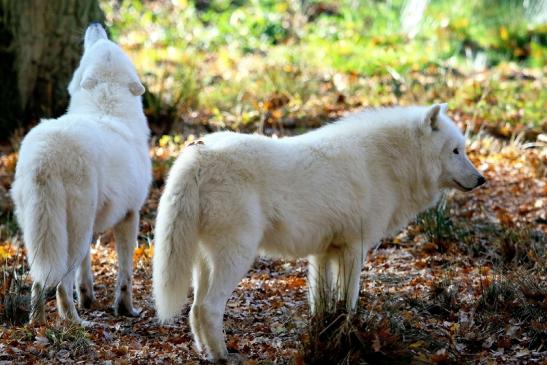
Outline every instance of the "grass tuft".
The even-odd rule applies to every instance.
[[[463,233],[463,232],[454,222],[450,216],[450,210],[444,199],[436,206],[422,213],[417,218],[417,224],[421,231],[425,234],[429,241],[430,245],[432,244],[436,251],[443,253],[448,252],[452,244],[458,241]]]
[[[544,233],[530,226],[520,227],[511,227],[485,222],[477,222],[472,227],[468,227],[468,233],[465,237],[461,246],[462,250],[474,257],[482,257],[496,266],[505,266],[518,265],[519,268],[537,268],[541,273],[547,271],[547,260],[545,260],[547,253],[547,249],[545,245],[547,238]]]
[[[30,310],[30,287],[27,283],[26,279],[28,275],[28,268],[21,252],[16,252],[13,262],[8,262],[7,258],[3,265],[3,271],[0,277],[0,320],[4,322],[16,325],[22,324],[28,322]]]
[[[91,346],[90,337],[85,328],[77,324],[71,323],[65,326],[55,326],[45,330],[45,336],[52,346],[59,349],[62,348],[68,348],[73,353],[79,353],[87,351]]]
[[[500,279],[483,288],[480,298],[476,302],[476,310],[477,325],[489,333],[497,333],[507,328],[508,323],[513,324],[518,323],[519,327],[527,329],[530,339],[528,348],[532,350],[541,348],[547,344],[547,307],[547,285],[537,281],[522,270],[508,278]]]
[[[345,303],[339,302],[334,310],[317,314],[313,317],[303,342],[304,362],[311,364],[401,364],[408,363],[412,356],[401,344],[400,327],[390,318],[383,316],[378,313],[361,310],[354,312],[347,312]]]
[[[458,290],[458,286],[453,281],[448,278],[446,278],[441,281],[434,283],[430,289],[430,298],[433,303],[433,306],[447,313],[453,313],[458,311],[460,307],[459,302],[457,298]],[[431,309],[428,310],[431,312]]]

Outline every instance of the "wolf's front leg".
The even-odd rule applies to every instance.
[[[133,262],[133,254],[137,239],[139,217],[139,213],[134,211],[130,211],[121,222],[114,227],[114,232],[119,265],[118,274],[114,304],[114,311],[116,315],[124,314],[137,317],[141,312],[134,308],[132,302],[132,284]]]
[[[337,294],[337,300],[345,302],[348,310],[355,310],[357,305],[360,288],[360,276],[362,267],[366,254],[363,250],[363,245],[359,242],[357,244],[345,246],[340,252],[338,257],[333,266],[333,273],[337,280],[337,286],[336,290]]]
[[[308,275],[309,297],[310,313],[315,314],[331,309],[333,303],[333,283],[332,263],[328,254],[324,253],[310,256],[308,258]]]

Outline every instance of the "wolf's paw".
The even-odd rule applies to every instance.
[[[117,316],[138,317],[140,316],[141,310],[132,306],[133,305],[126,305],[123,301],[119,301],[121,302],[116,303],[113,308],[114,310],[114,314]]]
[[[235,352],[231,353],[227,353],[227,354],[220,357],[215,358],[214,356],[209,355],[207,358],[208,361],[215,364],[230,365],[242,365],[247,359],[247,358],[239,353]]]
[[[82,291],[79,298],[78,299],[78,303],[81,309],[82,308],[89,309],[93,308],[93,304],[95,303],[96,299],[93,293],[90,294]]]
[[[39,326],[43,325],[46,321],[46,318],[45,311],[38,311],[38,313],[36,312],[31,312],[30,317],[29,324],[33,326]]]
[[[219,364],[234,365],[242,365],[247,359],[246,357],[238,353],[228,353],[228,355],[226,359],[218,362]]]

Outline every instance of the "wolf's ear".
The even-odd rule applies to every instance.
[[[423,126],[429,129],[434,130],[438,130],[438,119],[442,106],[439,104],[435,104],[428,109],[425,115],[423,122]]]
[[[107,33],[100,23],[96,22],[93,22],[87,27],[84,39],[84,50],[88,50],[97,40],[102,39],[108,39]]]
[[[80,84],[81,87],[86,90],[91,90],[98,84],[98,80],[95,78],[88,76],[83,78]]]
[[[78,67],[74,73],[74,74],[68,86],[68,91],[71,96],[75,93],[79,85],[79,80],[81,79],[81,75],[82,71],[80,67]]]
[[[135,96],[140,96],[144,94],[145,90],[144,86],[139,82],[138,81],[134,81],[129,84],[129,89],[131,93]]]
[[[441,105],[440,103],[441,112],[444,114],[446,114],[448,110],[448,104],[446,103],[442,103]]]

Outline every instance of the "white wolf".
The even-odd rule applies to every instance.
[[[57,306],[61,317],[80,322],[73,300],[73,291],[76,269],[78,280],[77,290],[80,305],[89,306],[94,299],[90,254],[90,245],[93,235],[114,226],[119,266],[114,311],[125,311],[132,315],[138,315],[132,304],[132,256],[138,232],[139,211],[146,198],[151,178],[151,163],[148,151],[149,130],[140,99],[144,89],[130,60],[117,45],[108,40],[105,30],[98,24],[92,24],[86,30],[83,56],[68,87],[70,102],[67,113],[58,119],[44,120],[27,134],[21,146],[12,192],[17,218],[23,232],[33,282],[31,321],[43,321],[45,317],[43,302],[43,289],[57,284]]]
[[[310,306],[313,312],[320,303],[322,282],[333,289],[339,297],[344,296],[350,308],[356,307],[359,291],[359,277],[366,252],[383,237],[400,229],[419,212],[435,204],[443,189],[452,188],[468,191],[486,182],[465,155],[463,135],[445,113],[445,104],[428,107],[414,107],[371,110],[349,116],[337,122],[300,136],[276,140],[261,136],[221,132],[206,136],[201,143],[187,148],[177,160],[170,173],[159,207],[156,226],[156,247],[153,262],[153,291],[159,319],[164,322],[178,314],[184,304],[193,270],[194,301],[190,314],[190,323],[198,348],[206,352],[211,361],[226,359],[228,354],[223,338],[223,314],[226,302],[259,253],[296,257],[309,257]]]

